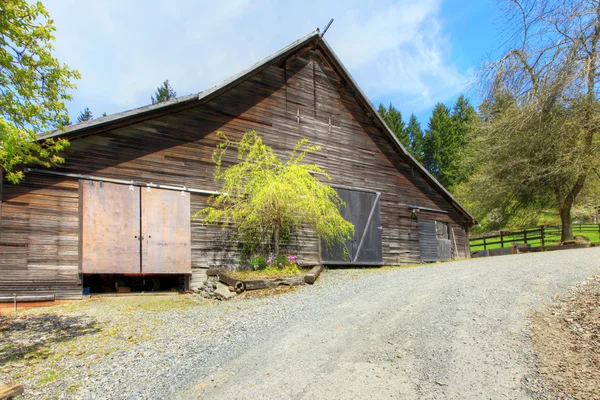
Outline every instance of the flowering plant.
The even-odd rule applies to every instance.
[[[267,258],[266,263],[267,267],[283,268],[296,265],[297,257],[292,255],[287,256],[283,256],[272,254]]]

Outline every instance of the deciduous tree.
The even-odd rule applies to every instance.
[[[292,232],[304,224],[312,228],[327,245],[344,242],[354,234],[354,226],[340,215],[339,208],[344,205],[334,189],[318,179],[313,174],[317,174],[326,180],[331,179],[326,171],[316,165],[304,163],[304,159],[308,154],[321,150],[319,146],[310,145],[307,139],[301,140],[295,147],[286,162],[281,161],[256,132],[252,131],[245,134],[239,143],[231,142],[222,132],[217,133],[222,140],[213,154],[215,165],[214,181],[222,183],[221,194],[209,198],[209,206],[195,213],[194,217],[200,217],[204,223],[231,225],[235,232],[234,239],[244,244],[245,255],[253,255],[264,243],[269,244],[275,253],[279,253],[280,238],[289,237]],[[238,147],[238,162],[222,170],[226,152],[231,147]]]
[[[35,163],[48,167],[65,161],[57,154],[69,144],[65,139],[37,141],[37,134],[51,129],[60,128],[69,121],[64,101],[71,99],[70,91],[76,86],[72,82],[79,78],[79,73],[58,61],[52,54],[55,28],[54,23],[41,2],[31,4],[24,0],[5,0],[0,3],[0,163],[9,181],[17,184],[23,177],[23,172],[19,170],[19,165]]]
[[[481,81],[487,98],[482,107],[483,123],[475,143],[478,169],[469,184],[470,200],[484,212],[500,212],[510,215],[528,208],[554,207],[559,213],[562,221],[562,242],[572,239],[571,209],[578,195],[594,176],[590,170],[599,163],[598,131],[600,126],[600,109],[597,97],[598,89],[598,46],[600,38],[600,2],[596,0],[505,0],[508,45],[500,57],[487,63],[482,71]]]

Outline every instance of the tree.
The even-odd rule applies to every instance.
[[[81,112],[77,118],[77,121],[80,122],[88,121],[93,119],[93,115],[91,111],[90,111],[88,107],[87,107]]]
[[[245,134],[242,140],[238,143],[231,142],[222,132],[217,133],[222,140],[213,154],[215,165],[214,179],[222,184],[221,194],[209,198],[209,206],[195,213],[193,218],[200,217],[205,224],[224,224],[224,228],[232,224],[235,230],[234,239],[243,243],[245,256],[253,254],[266,242],[278,255],[281,237],[288,237],[303,224],[310,226],[327,245],[342,243],[351,238],[354,232],[354,226],[342,217],[338,208],[344,204],[334,189],[315,178],[313,174],[318,174],[328,180],[329,176],[325,171],[316,165],[303,163],[304,158],[311,153],[318,151],[321,147],[310,145],[307,139],[303,139],[296,145],[286,163],[282,162],[256,132],[252,131]],[[237,147],[239,163],[233,165],[222,171],[227,149],[232,146]]]
[[[442,185],[446,186],[449,183],[444,179],[448,162],[449,153],[445,139],[450,136],[453,126],[450,109],[442,103],[438,103],[434,106],[425,136],[423,140],[423,162],[426,169],[439,180]]]
[[[167,78],[157,89],[154,96],[151,96],[152,105],[154,104],[166,101],[173,99],[177,97],[175,90],[171,86]]]
[[[511,40],[499,58],[486,64],[481,73],[481,83],[487,98],[482,106],[483,123],[475,141],[476,156],[479,166],[467,190],[482,212],[498,211],[508,216],[530,209],[555,208],[561,217],[563,243],[572,239],[571,209],[578,195],[594,176],[590,169],[599,162],[598,131],[600,125],[598,95],[598,46],[600,38],[600,3],[596,0],[552,0],[543,2],[531,0],[506,0],[507,29]]]
[[[429,171],[443,185],[451,190],[457,185],[467,180],[472,171],[468,161],[469,145],[473,131],[477,128],[478,116],[466,96],[460,95],[452,110],[440,102],[434,107],[427,131],[423,141],[423,159],[424,165]]]
[[[397,109],[390,103],[389,107],[387,109],[381,104],[379,105],[378,110],[379,113],[390,129],[402,144],[404,146],[408,148],[410,144],[410,141],[407,134],[405,130],[405,124],[402,118],[401,112]]]
[[[38,143],[37,133],[62,127],[69,120],[64,102],[71,99],[70,90],[76,87],[71,81],[79,78],[79,73],[58,61],[52,54],[55,26],[48,13],[41,3],[30,4],[25,0],[4,0],[0,6],[0,162],[8,180],[17,184],[23,177],[23,172],[18,169],[20,165],[35,163],[48,167],[65,161],[58,155],[69,143],[63,139],[49,139]]]
[[[414,157],[420,162],[423,163],[423,143],[424,137],[422,129],[420,124],[414,114],[411,114],[408,124],[405,131],[409,139],[409,150]]]

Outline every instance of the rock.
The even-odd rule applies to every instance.
[[[590,239],[588,237],[581,235],[576,235],[574,238],[575,243],[580,244],[586,244],[590,243]]]
[[[216,298],[223,300],[227,300],[230,299],[236,295],[236,293],[229,290],[229,286],[219,283],[217,285],[217,289],[214,290],[214,294]]]

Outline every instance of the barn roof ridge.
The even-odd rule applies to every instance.
[[[311,43],[323,51],[337,70],[356,93],[359,100],[373,118],[387,134],[393,143],[407,161],[423,173],[426,178],[450,201],[451,205],[465,215],[469,220],[470,224],[475,224],[476,220],[431,173],[429,173],[401,143],[384,121],[373,105],[346,68],[317,28],[308,34],[300,38],[274,53],[262,59],[248,68],[201,92],[180,97],[170,100],[129,110],[68,126],[63,130],[58,130],[45,135],[39,136],[38,140],[68,136],[85,136],[128,125],[165,114],[169,114],[184,109],[198,106],[198,102],[205,103],[218,96],[231,88],[255,75],[267,67],[290,56]]]

